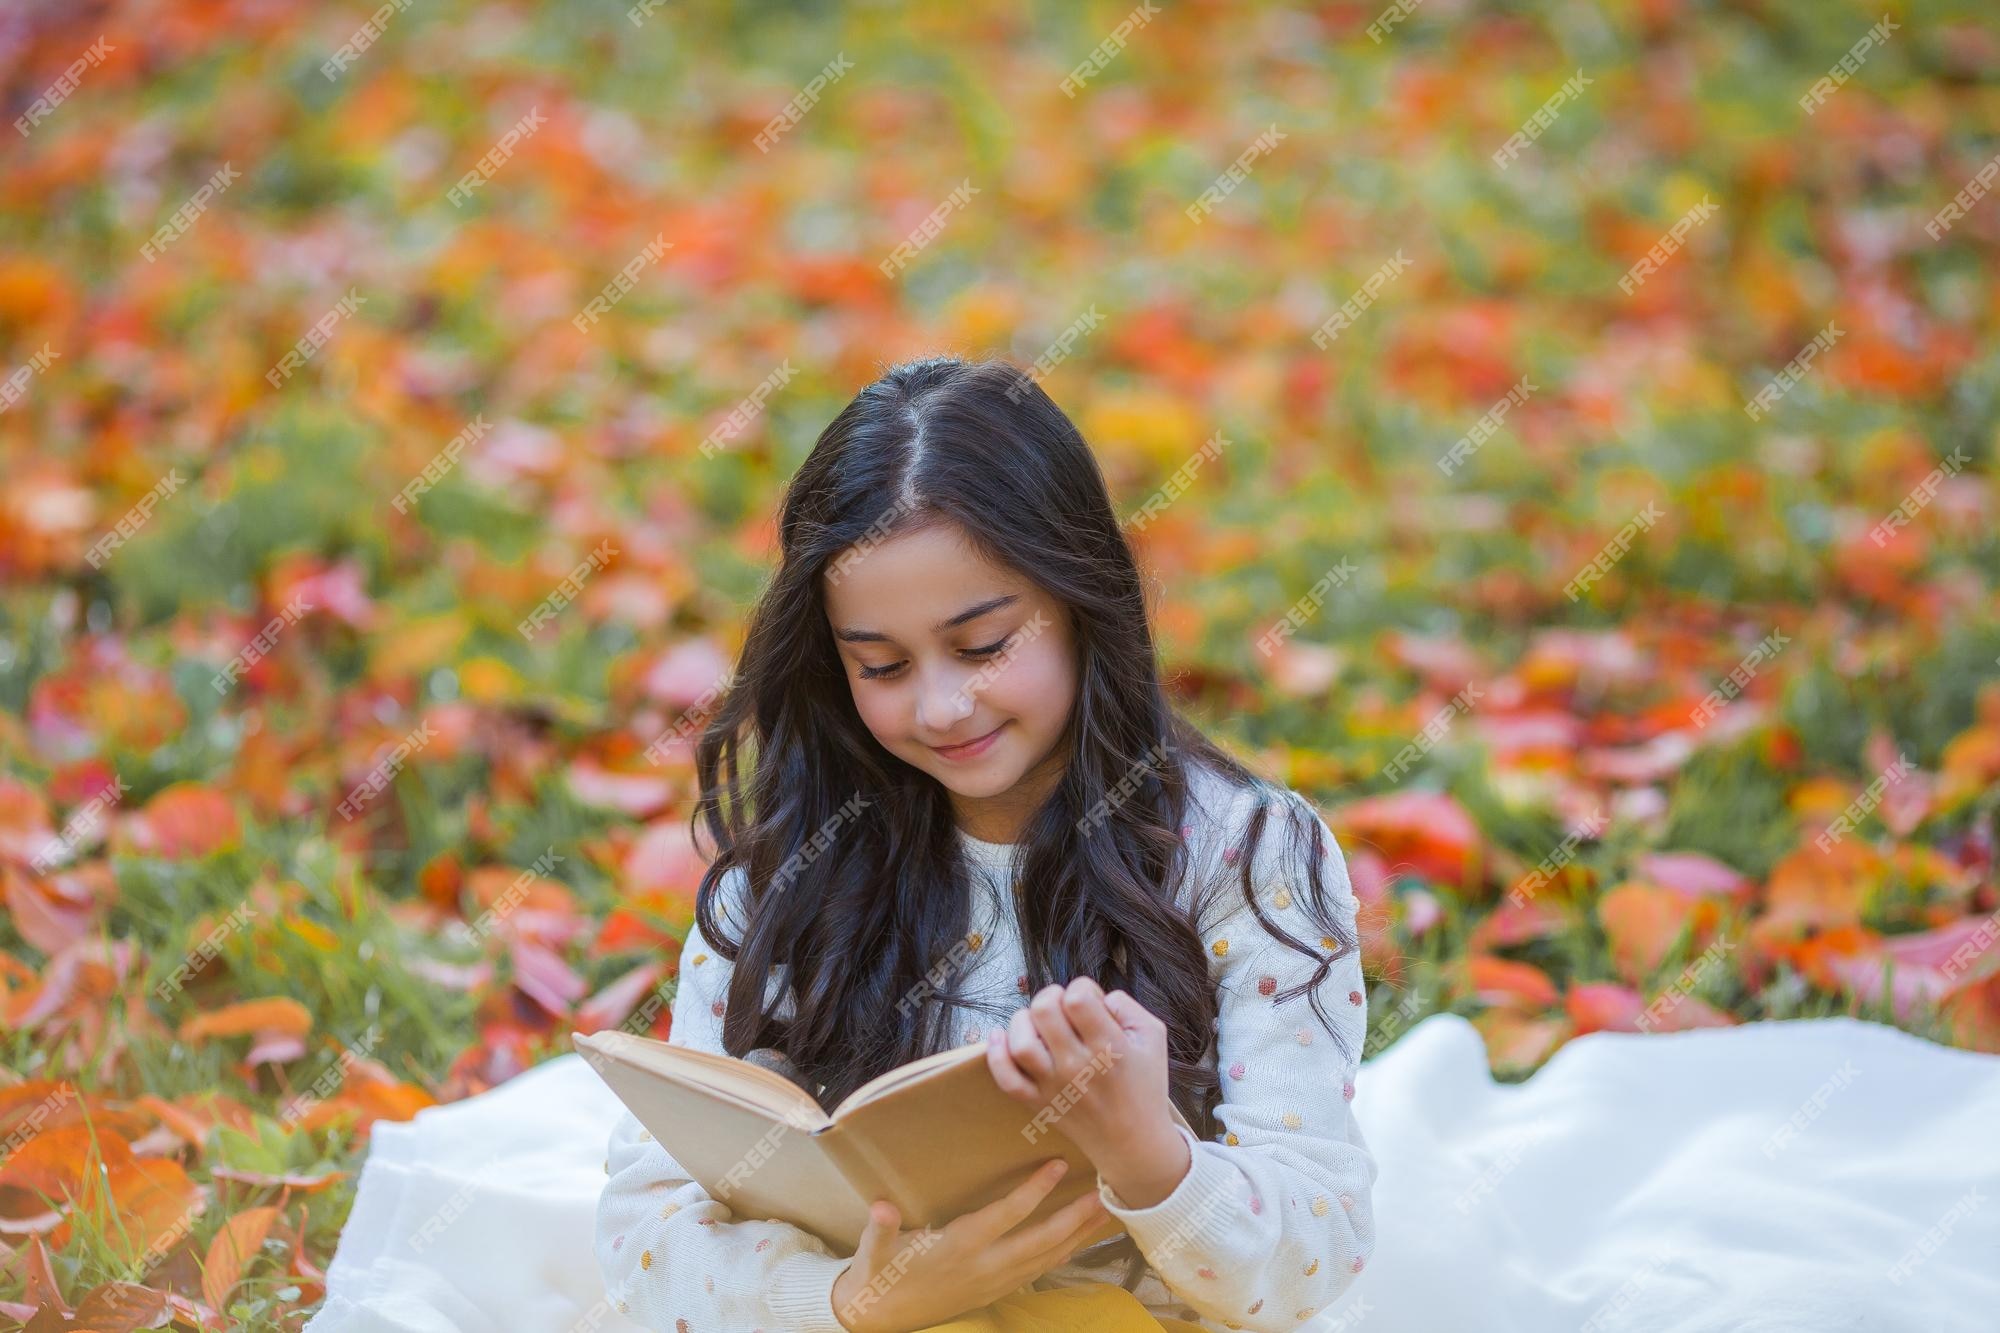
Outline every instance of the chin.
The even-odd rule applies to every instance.
[[[950,790],[963,797],[981,798],[999,795],[1011,789],[1020,776],[1011,769],[996,768],[977,772],[967,772],[943,764],[929,771]]]

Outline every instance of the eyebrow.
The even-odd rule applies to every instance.
[[[1007,594],[980,602],[932,626],[932,633],[940,633],[968,622],[990,612],[1012,604],[1019,600],[1019,594]],[[845,642],[890,642],[890,636],[873,630],[836,628],[834,637]]]

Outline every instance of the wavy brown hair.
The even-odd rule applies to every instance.
[[[1166,1023],[1172,1099],[1198,1135],[1213,1139],[1220,1082],[1209,1062],[1218,1002],[1200,929],[1230,876],[1181,898],[1191,765],[1201,763],[1260,797],[1245,830],[1236,888],[1270,935],[1320,963],[1312,978],[1276,998],[1307,992],[1322,1026],[1340,1042],[1316,989],[1337,956],[1280,929],[1253,893],[1251,869],[1272,810],[1283,810],[1310,876],[1296,903],[1341,952],[1359,947],[1321,885],[1322,825],[1301,799],[1253,774],[1177,714],[1162,687],[1140,574],[1095,459],[1077,428],[1024,370],[1004,362],[935,357],[895,366],[859,392],[822,432],[782,499],[779,565],[753,612],[736,672],[695,749],[700,795],[694,818],[717,848],[696,895],[701,933],[733,967],[722,1033],[732,1056],[775,1046],[813,1083],[826,1109],[878,1074],[953,1044],[951,1006],[1008,1019],[1011,1007],[964,997],[946,961],[970,928],[972,886],[944,786],[882,748],[858,716],[823,605],[822,572],[844,552],[934,523],[954,523],[986,558],[1031,580],[1071,611],[1079,669],[1063,776],[1019,836],[1017,913],[1030,991],[1088,974],[1106,989],[1122,988]],[[747,919],[720,920],[716,896],[725,874],[745,869]],[[787,968],[795,1013],[782,1020],[766,980]]]

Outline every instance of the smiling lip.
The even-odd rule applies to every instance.
[[[984,736],[957,746],[945,747],[929,747],[942,757],[955,760],[973,758],[984,752],[993,744],[999,732],[1007,724],[1003,723]]]

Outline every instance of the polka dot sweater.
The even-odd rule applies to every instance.
[[[1150,1208],[1130,1208],[1100,1178],[1098,1191],[1109,1211],[1122,1220],[1148,1262],[1134,1294],[1155,1314],[1189,1320],[1213,1330],[1292,1330],[1311,1318],[1354,1282],[1374,1250],[1371,1192],[1377,1169],[1352,1110],[1356,1065],[1366,1033],[1366,999],[1358,956],[1344,949],[1319,987],[1320,1001],[1343,1040],[1334,1042],[1311,1011],[1307,994],[1277,998],[1310,978],[1314,962],[1270,937],[1251,914],[1238,884],[1245,826],[1257,797],[1199,769],[1183,834],[1205,883],[1227,876],[1202,931],[1220,1008],[1210,1060],[1220,1077],[1219,1131],[1213,1142],[1187,1134],[1193,1164],[1176,1189]],[[834,1281],[849,1261],[809,1233],[785,1223],[735,1219],[626,1113],[611,1134],[594,1248],[613,1304],[646,1327],[683,1333],[798,1330],[804,1333],[845,1333],[830,1300]],[[967,945],[969,991],[1012,1009],[1027,1004],[1021,949],[1012,918],[1011,847],[959,835],[979,889]],[[674,1043],[719,1054],[729,967],[694,929],[686,940],[671,1029]],[[1272,806],[1252,872],[1252,884],[1268,916],[1300,939],[1316,935],[1294,900],[1304,895],[1307,867],[1294,859],[1281,809]],[[1351,934],[1357,908],[1340,849],[1322,820],[1321,884]],[[1088,1251],[1035,1282],[1042,1290],[1124,1278],[1123,1264],[1092,1266]],[[962,1040],[979,1042],[998,1019],[967,1009]],[[729,920],[741,889],[740,872],[724,878],[723,913]]]

